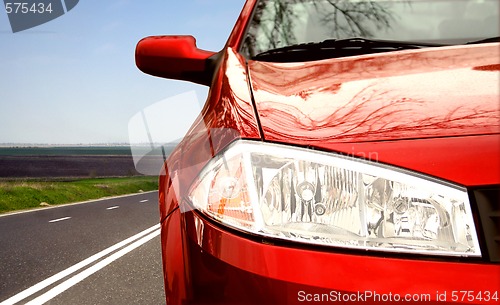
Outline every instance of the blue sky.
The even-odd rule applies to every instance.
[[[196,37],[200,48],[216,51],[221,49],[244,4],[244,0],[153,0],[149,1],[129,0],[80,0],[79,4],[71,11],[59,18],[32,29],[12,34],[6,13],[0,10],[0,143],[82,144],[128,142],[128,122],[138,112],[159,101],[169,97],[195,90],[199,99],[203,100],[208,88],[185,82],[167,80],[143,74],[135,67],[134,52],[137,41],[146,36],[169,34],[190,34]],[[183,117],[181,105],[175,112],[164,115],[176,118]]]

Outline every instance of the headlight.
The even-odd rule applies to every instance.
[[[189,198],[196,209],[225,225],[257,235],[297,242],[347,248],[428,254],[477,257],[481,255],[467,193],[465,188],[390,166],[334,154],[280,145],[247,141],[238,141],[229,146],[221,155],[211,161],[201,173],[199,179],[190,189]]]

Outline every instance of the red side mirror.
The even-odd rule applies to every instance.
[[[194,36],[154,36],[141,39],[137,45],[135,55],[137,67],[145,73],[160,77],[188,81],[205,85],[210,85],[213,74],[212,63],[217,53],[203,50],[197,48]]]

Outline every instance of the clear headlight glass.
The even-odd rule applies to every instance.
[[[215,220],[239,230],[263,236],[297,242],[358,249],[443,255],[477,257],[481,255],[467,193],[465,188],[408,171],[374,162],[333,154],[275,144],[247,141],[237,141],[228,147],[223,153],[208,164],[200,175],[199,179],[190,189],[189,198],[194,207]]]

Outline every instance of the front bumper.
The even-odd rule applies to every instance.
[[[305,248],[300,245],[286,244],[274,244],[268,240],[249,238],[237,232],[229,231],[193,211],[183,212],[177,210],[162,225],[162,238],[165,284],[168,304],[291,304],[317,303],[384,304],[394,302],[429,304],[497,304],[500,291],[500,265],[478,261],[454,261],[432,260],[420,257],[391,256],[366,252],[340,251],[329,248]]]

